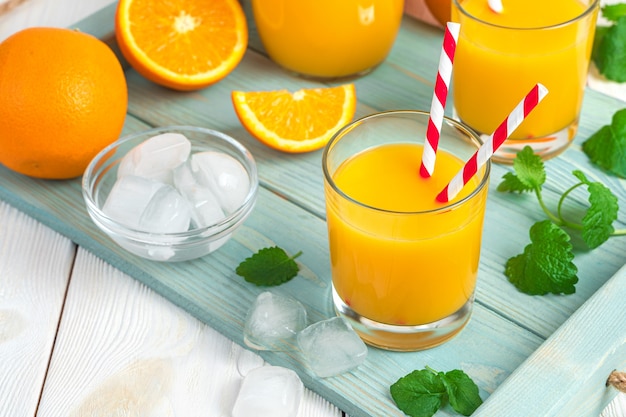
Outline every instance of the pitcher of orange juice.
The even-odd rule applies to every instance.
[[[370,71],[382,62],[391,50],[401,23],[404,5],[404,0],[252,0],[252,9],[259,36],[270,58],[288,71],[305,77],[331,79],[362,75]]]

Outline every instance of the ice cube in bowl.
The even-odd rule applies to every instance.
[[[222,246],[242,224],[250,214],[255,204],[258,188],[257,168],[253,157],[243,145],[228,135],[211,129],[189,126],[169,126],[151,129],[123,137],[102,150],[89,164],[82,178],[82,191],[88,213],[95,224],[121,247],[134,254],[151,260],[173,262],[190,260],[207,255]],[[219,177],[219,166],[228,166],[228,175],[238,178],[236,188],[218,192],[211,188],[217,180],[206,175],[213,172]],[[217,169],[210,169],[201,164],[214,162],[219,165]],[[128,191],[120,186],[120,181],[133,185]],[[137,201],[128,201],[129,195],[144,196]],[[150,189],[132,191],[145,183]],[[126,208],[134,215],[119,216]],[[110,194],[114,187],[124,192]],[[163,158],[168,155],[176,153],[175,158]],[[181,135],[190,142],[186,147]],[[172,224],[163,232],[164,224]],[[116,196],[123,196],[122,200],[115,200]]]

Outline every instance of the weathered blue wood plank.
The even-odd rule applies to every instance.
[[[255,52],[248,52],[242,63],[227,79],[202,91],[183,95],[167,91],[144,80],[132,70],[128,72],[131,95],[130,113],[153,124],[185,123],[216,128],[234,136],[250,148],[257,160],[263,185],[296,202],[320,217],[324,216],[323,182],[321,170],[321,151],[300,155],[285,154],[268,148],[251,137],[240,124],[230,102],[231,90],[265,90],[286,88],[292,90],[319,84],[286,75],[265,57]],[[521,196],[499,193],[496,188],[504,174],[512,169],[508,166],[494,166],[492,173],[478,292],[479,301],[544,337],[550,335],[557,327],[626,262],[626,238],[613,239],[591,253],[579,248],[575,262],[581,271],[577,294],[568,296],[527,297],[510,285],[503,274],[506,259],[521,253],[529,240],[528,231],[533,222],[546,219],[533,194]],[[402,42],[396,45],[389,59],[371,74],[354,81],[359,101],[357,117],[377,111],[402,108],[426,108],[424,96],[432,94],[426,73],[437,68],[412,67],[414,59],[409,52],[426,57],[432,54],[433,41],[425,46],[418,43],[420,26],[410,22],[402,27],[400,40],[412,39],[411,45]],[[626,228],[626,181],[607,175],[590,164],[580,147],[582,142],[610,120],[611,115],[623,106],[622,102],[589,90],[586,95],[579,133],[573,146],[561,156],[545,163],[548,176],[545,194],[546,203],[556,208],[557,194],[566,190],[565,184],[573,183],[572,170],[579,168],[595,180],[602,181],[612,188],[622,204],[617,227]],[[577,195],[579,204],[587,204],[585,195]],[[428,26],[428,30],[437,33],[436,29]]]
[[[616,394],[617,390],[604,386],[609,375],[615,369],[622,370],[626,365],[626,311],[623,307],[626,296],[626,266],[620,270],[580,308],[505,381],[474,415],[479,416],[495,416],[522,417],[543,415],[557,417],[584,416],[598,416]]]

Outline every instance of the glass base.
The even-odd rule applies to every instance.
[[[507,139],[494,154],[492,158],[492,162],[503,164],[512,164],[517,154],[526,146],[530,146],[537,155],[544,161],[557,156],[566,150],[572,142],[577,132],[578,126],[578,118],[572,124],[552,134],[540,137],[536,137],[525,139]],[[483,142],[489,139],[490,133],[477,132]],[[464,123],[458,116],[454,111],[454,118]]]
[[[418,351],[435,347],[449,340],[459,333],[469,321],[473,308],[473,297],[468,300],[460,309],[451,315],[438,321],[421,325],[403,326],[380,323],[361,316],[344,303],[333,287],[332,297],[335,310],[337,314],[347,320],[365,343],[378,348],[394,351]]]

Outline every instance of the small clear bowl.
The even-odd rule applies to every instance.
[[[258,190],[258,177],[256,164],[250,152],[236,140],[226,134],[205,128],[189,126],[168,126],[148,130],[126,136],[121,138],[104,149],[95,156],[86,169],[82,179],[82,191],[88,213],[96,225],[121,247],[138,256],[156,261],[178,262],[202,257],[214,251],[224,244],[241,225],[251,212],[255,204]],[[128,151],[151,137],[168,132],[184,134],[191,143],[191,152],[212,151],[220,151],[233,157],[243,165],[250,177],[250,188],[241,206],[219,222],[210,226],[177,233],[152,233],[130,228],[109,217],[103,213],[102,208],[111,189],[117,178],[117,168],[122,158]]]

